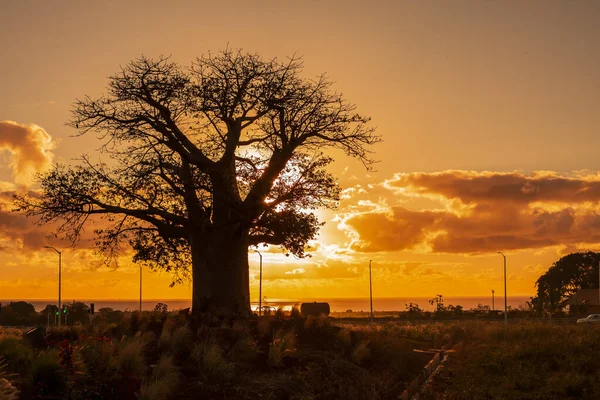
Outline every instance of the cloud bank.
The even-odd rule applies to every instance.
[[[43,172],[50,168],[52,162],[53,156],[51,151],[54,147],[52,139],[48,133],[40,126],[33,124],[22,124],[12,121],[0,121],[0,150],[8,150],[12,157],[10,165],[15,183],[26,186],[31,184],[35,173]]]
[[[429,252],[477,254],[508,250],[531,249],[561,245],[565,246],[600,245],[600,173],[561,174],[553,172],[536,173],[528,175],[518,172],[505,173],[448,170],[434,173],[417,173],[399,174],[377,186],[389,189],[388,197],[380,197],[378,203],[369,208],[353,209],[351,205],[342,217],[344,226],[355,239],[352,244],[354,251],[371,252],[418,250]],[[420,201],[428,206],[424,208],[413,207]],[[405,206],[406,199],[411,199],[412,208]],[[436,199],[435,207],[431,206],[431,199]]]

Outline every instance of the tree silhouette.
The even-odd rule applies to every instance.
[[[70,124],[84,134],[94,130],[105,141],[102,150],[110,159],[94,164],[89,156],[83,156],[79,165],[71,167],[58,165],[40,178],[42,193],[37,197],[18,198],[19,209],[40,217],[40,224],[61,221],[58,233],[74,241],[78,240],[84,226],[96,216],[103,217],[105,227],[96,230],[98,247],[111,259],[129,246],[134,252],[134,261],[172,272],[176,282],[189,278],[193,281],[193,312],[249,316],[249,279],[247,255],[248,246],[264,244],[279,245],[298,257],[303,257],[307,242],[315,237],[321,224],[310,210],[319,207],[336,207],[340,191],[335,179],[325,170],[332,159],[321,152],[325,148],[337,148],[360,160],[369,169],[373,163],[368,146],[381,140],[367,123],[370,119],[355,113],[355,107],[332,89],[332,83],[323,75],[312,81],[301,77],[302,61],[294,56],[284,62],[238,51],[227,50],[198,58],[187,70],[165,58],[151,59],[143,57],[133,61],[109,80],[108,94],[98,98],[86,97],[76,102]]]
[[[579,289],[593,289],[598,288],[599,283],[599,274],[598,264],[600,261],[600,253],[590,252],[584,253],[573,253],[561,258],[552,265],[536,282],[537,292],[537,296],[531,300],[537,311],[550,315],[564,307],[570,297],[574,295]]]
[[[444,311],[445,309],[443,301],[443,297],[441,294],[437,294],[433,299],[429,300],[429,304],[434,305],[434,303],[436,307],[435,311],[438,312]]]

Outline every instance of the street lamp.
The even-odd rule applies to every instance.
[[[254,250],[255,252],[259,254],[260,262],[259,284],[259,317],[261,316],[262,308],[262,255],[259,250]]]
[[[369,273],[370,293],[370,321],[372,324],[373,320],[373,307],[372,288],[372,279],[371,268],[372,260],[370,260],[369,263]]]
[[[142,268],[141,264],[139,268],[140,276],[140,298],[139,302],[140,314],[142,311]]]
[[[59,257],[59,280],[58,285],[59,283],[58,294],[58,308],[59,312],[58,319],[58,325],[60,328],[61,324],[61,318],[60,314],[61,306],[61,278],[62,274],[61,259],[61,252],[55,248],[51,246],[42,246],[45,248],[52,249],[56,251],[58,253]]]
[[[492,311],[495,311],[495,307],[494,296],[495,292],[493,288],[491,291],[492,295]]]
[[[505,325],[507,322],[507,291],[506,286],[507,288],[506,269],[506,257],[501,251],[497,253],[502,255],[504,260],[504,309]]]

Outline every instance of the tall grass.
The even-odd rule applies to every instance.
[[[432,347],[458,335],[447,326],[410,327],[391,324],[357,327],[338,327],[325,317],[310,317],[304,320],[298,313],[289,317],[280,313],[248,321],[211,321],[198,326],[167,313],[118,314],[100,313],[88,326],[50,329],[44,347],[33,347],[22,341],[20,333],[0,332],[0,356],[6,353],[7,371],[19,371],[21,375],[16,383],[25,397],[85,399],[131,399],[164,400],[186,396],[190,398],[281,399],[357,399],[397,398],[403,387],[427,360],[413,352],[414,347]],[[69,348],[68,359],[62,360],[58,352]]]
[[[4,358],[0,357],[0,399],[9,400],[18,400],[19,392],[18,388],[14,385],[13,380],[15,378],[14,374],[7,373],[8,365]]]
[[[525,322],[505,327],[502,323],[479,323],[466,339],[466,343],[459,352],[453,355],[444,369],[435,379],[425,398],[468,399],[490,398],[509,399],[593,399],[600,398],[600,355],[600,329],[594,326],[562,325],[553,325],[534,322]]]
[[[177,368],[174,363],[173,356],[167,355],[163,355],[159,360],[152,370],[151,376],[142,384],[140,391],[140,400],[167,400],[170,398],[176,398],[176,390],[180,382],[180,377]]]

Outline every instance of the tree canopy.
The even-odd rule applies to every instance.
[[[599,287],[599,272],[600,253],[590,252],[584,253],[573,253],[561,258],[552,265],[536,282],[537,292],[537,296],[532,299],[532,304],[540,311],[551,315],[565,306],[569,298],[575,294],[579,289],[594,289]]]

